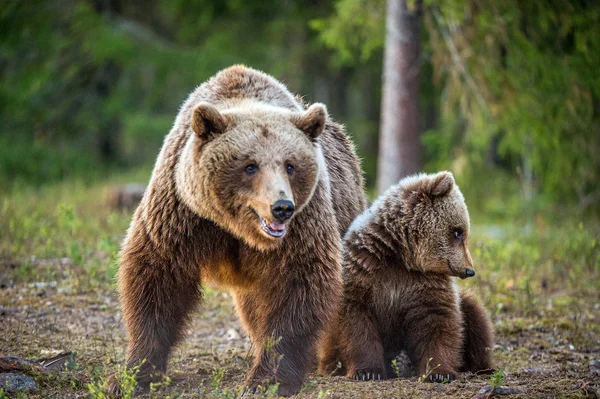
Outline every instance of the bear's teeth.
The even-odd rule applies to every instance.
[[[281,237],[284,235],[285,231],[285,224],[282,223],[268,222],[263,218],[261,216],[260,221],[261,227],[265,232],[271,236],[276,237]]]

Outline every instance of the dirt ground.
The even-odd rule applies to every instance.
[[[372,382],[355,381],[342,377],[331,378],[310,374],[298,398],[360,398],[429,397],[472,398],[489,383],[518,389],[519,394],[510,397],[535,398],[600,398],[600,305],[595,298],[577,298],[575,303],[557,304],[550,295],[542,309],[527,316],[513,314],[510,309],[495,312],[493,317],[497,334],[494,352],[496,367],[505,374],[494,377],[463,374],[451,384],[423,383],[414,378]],[[32,260],[31,265],[38,270],[37,276],[46,276],[43,280],[25,282],[13,277],[17,265],[4,261],[0,283],[0,354],[36,359],[67,351],[75,352],[74,362],[63,371],[35,376],[38,388],[34,393],[5,393],[5,397],[58,398],[76,398],[99,397],[89,385],[101,386],[103,379],[123,361],[126,339],[121,319],[114,281],[98,284],[89,281],[89,275],[80,273],[69,258]],[[250,341],[241,328],[229,293],[207,287],[204,303],[195,316],[187,332],[187,339],[173,354],[170,364],[171,385],[154,393],[153,397],[238,397],[245,373],[249,366]],[[478,397],[491,397],[487,394]]]

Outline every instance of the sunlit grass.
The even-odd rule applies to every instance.
[[[13,276],[25,281],[38,279],[45,269],[39,266],[38,260],[59,262],[64,261],[79,267],[102,281],[113,276],[116,268],[116,254],[131,217],[130,211],[111,209],[106,202],[107,190],[112,186],[127,181],[147,181],[150,172],[147,168],[116,176],[110,180],[92,185],[76,180],[40,187],[26,187],[12,186],[7,194],[0,198],[0,261],[14,271]]]

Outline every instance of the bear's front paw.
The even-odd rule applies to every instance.
[[[361,369],[357,369],[353,376],[354,379],[360,381],[365,381],[372,380],[379,381],[385,378],[382,368],[363,368]]]
[[[456,379],[456,374],[449,372],[445,373],[437,372],[436,373],[432,373],[428,376],[427,381],[430,382],[438,382],[440,383],[447,382],[449,383]]]

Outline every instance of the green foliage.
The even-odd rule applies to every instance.
[[[132,369],[122,366],[118,366],[115,376],[120,388],[120,398],[125,399],[130,399],[134,397],[134,393],[137,386],[136,377],[140,367],[136,367]],[[90,399],[107,399],[113,397],[106,392],[106,380],[100,376],[96,375],[92,382],[87,385]]]
[[[597,111],[600,100],[600,76],[597,72],[600,62],[600,41],[595,29],[600,23],[600,8],[593,2],[550,1],[506,2],[461,0],[446,2],[424,1],[422,22],[423,30],[421,71],[433,68],[433,76],[428,73],[421,74],[421,111],[429,117],[431,106],[435,107],[434,123],[429,119],[421,122],[425,129],[423,137],[428,170],[449,169],[469,181],[493,180],[500,170],[501,176],[510,176],[512,186],[520,185],[523,200],[533,207],[544,201],[562,204],[575,204],[582,210],[599,207],[600,191],[596,178],[600,173],[600,117]],[[333,17],[313,21],[312,26],[319,31],[323,43],[336,51],[338,62],[345,65],[354,65],[373,57],[383,45],[385,2],[366,0],[337,0]],[[424,90],[431,81],[434,85],[433,92]]]
[[[440,366],[440,364],[435,365],[431,365],[430,363],[433,359],[434,358],[430,358],[427,360],[425,372],[422,376],[418,376],[417,382],[421,383],[425,382],[427,380],[434,370]]]
[[[494,371],[491,376],[488,382],[492,389],[496,387],[504,385],[504,380],[505,374],[503,370],[501,369],[497,369],[499,370]]]
[[[317,91],[313,79],[329,79],[334,70],[328,68],[324,49],[316,45],[316,35],[309,29],[307,21],[328,12],[328,5],[307,7],[300,3],[259,3],[248,1],[210,1],[196,2],[163,0],[150,4],[132,4],[125,2],[96,3],[77,0],[72,2],[12,2],[0,10],[0,100],[3,105],[0,111],[0,182],[13,183],[17,180],[38,183],[58,180],[75,175],[85,177],[111,170],[153,161],[164,136],[172,124],[178,108],[190,91],[220,69],[236,63],[244,63],[267,71],[282,78],[295,90],[306,93]]]
[[[12,192],[0,202],[0,258],[10,259],[14,260],[16,269],[24,280],[40,281],[40,277],[54,277],[45,275],[45,268],[39,266],[39,259],[71,265],[85,270],[90,278],[85,278],[80,282],[91,285],[113,280],[116,269],[116,259],[122,236],[129,222],[129,216],[117,211],[108,209],[103,202],[106,188],[102,186],[88,187],[80,181],[72,181],[37,189],[26,187],[21,188],[13,187]]]
[[[510,311],[527,316],[537,314],[547,305],[543,300],[549,293],[565,289],[578,295],[595,292],[597,297],[597,287],[600,282],[600,250],[598,243],[600,232],[597,221],[575,225],[569,220],[560,223],[554,222],[550,223],[541,217],[531,224],[513,225],[473,225],[471,237],[477,237],[476,241],[471,241],[473,259],[478,271],[478,281],[467,281],[466,284],[478,290],[481,298],[486,298],[487,308],[495,312],[503,312]],[[561,306],[559,301],[554,306]]]
[[[0,11],[0,186],[43,184],[76,176],[87,184],[130,167],[152,163],[181,103],[192,89],[221,68],[241,62],[273,74],[310,101],[325,101],[332,116],[346,125],[357,146],[369,186],[375,180],[386,4],[383,0],[336,0],[307,4],[303,2],[207,1],[161,0],[151,3],[69,1],[10,1]],[[600,100],[600,40],[595,31],[600,22],[600,8],[592,2],[551,1],[507,2],[463,0],[440,2],[425,0],[422,21],[419,107],[427,171],[450,169],[457,175],[467,196],[483,201],[468,201],[469,205],[498,219],[563,209],[580,214],[597,210],[600,203],[600,117],[597,111]],[[69,251],[81,261],[86,249],[74,246]]]
[[[375,54],[380,54],[379,50],[383,47],[385,28],[385,2],[381,0],[340,0],[335,3],[335,14],[327,18],[322,18],[311,21],[311,27],[320,33],[321,39],[327,46],[336,50],[339,63],[353,65],[357,59],[361,62],[366,62]]]
[[[481,167],[490,162],[490,142],[497,140],[495,151],[509,169],[520,177],[526,189],[548,194],[556,202],[576,201],[585,208],[591,206],[600,196],[595,176],[600,172],[600,118],[594,110],[600,100],[600,76],[595,72],[600,62],[600,43],[594,30],[600,21],[600,10],[593,3],[561,1],[501,2],[473,2],[466,0],[432,6],[427,16],[427,25],[431,35],[432,60],[438,81],[444,88],[446,96],[442,105],[442,118],[449,122],[434,131],[448,149],[446,162],[454,159],[453,166],[471,176],[476,167]]]

